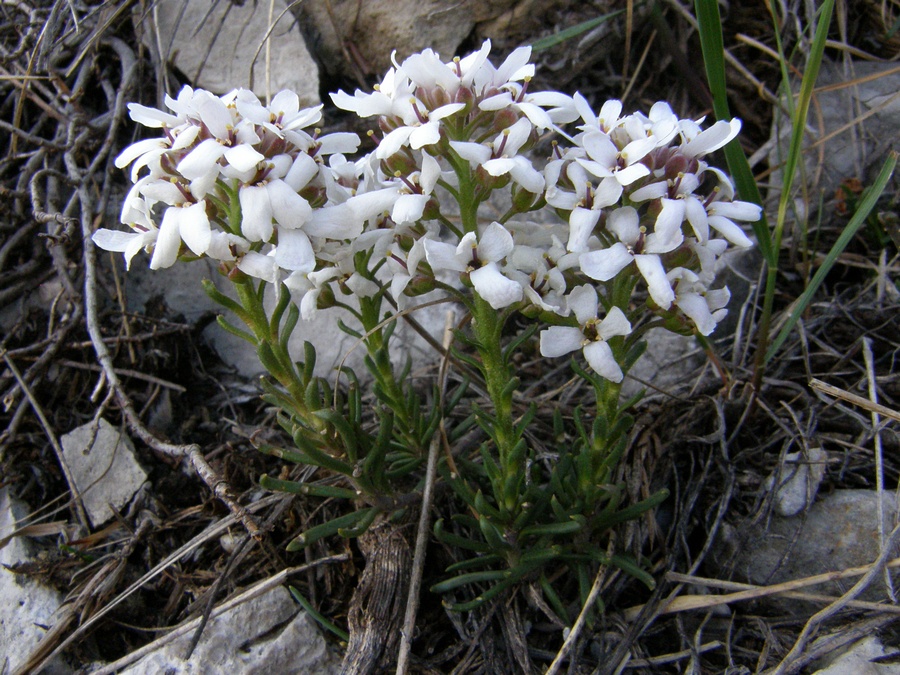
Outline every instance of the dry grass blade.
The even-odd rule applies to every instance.
[[[783,594],[798,589],[856,576],[870,575],[874,569],[881,569],[882,565],[886,568],[900,567],[900,557],[885,563],[876,562],[869,565],[816,575],[768,586],[756,587],[746,590],[719,596],[702,595],[677,597],[659,610],[658,614],[667,614],[699,609],[703,609],[748,600],[752,600],[768,596]],[[644,604],[625,609],[623,613],[626,620],[633,621],[644,608]],[[677,574],[671,581],[685,582]]]
[[[883,405],[874,402],[864,397],[852,393],[813,377],[809,382],[809,386],[816,391],[863,408],[871,413],[881,415],[890,419],[896,422],[900,422],[900,413]]]

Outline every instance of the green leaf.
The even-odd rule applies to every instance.
[[[445,593],[470,584],[491,581],[496,581],[508,579],[511,574],[509,570],[487,570],[485,571],[465,573],[439,583],[432,586],[430,590],[435,593]]]
[[[228,332],[248,342],[255,347],[258,346],[259,342],[255,336],[251,333],[235,326],[226,320],[223,315],[218,315],[216,318],[218,325]]]
[[[358,498],[356,491],[349,489],[326,485],[320,485],[281,480],[263,474],[260,478],[260,486],[267,490],[308,496],[354,500]]]
[[[331,520],[323,524],[311,528],[291,541],[285,549],[290,552],[299,550],[325,537],[336,535],[341,530],[347,530],[370,518],[372,511],[376,510],[374,506],[369,508],[362,509]]]
[[[633,558],[621,554],[617,554],[609,558],[609,563],[636,578],[647,586],[648,589],[653,590],[656,586],[656,581],[651,575],[641,568]]]
[[[490,545],[485,542],[469,539],[448,531],[444,527],[444,519],[439,519],[435,522],[434,529],[434,533],[436,538],[443,543],[452,546],[481,553],[490,553],[491,549]]]
[[[288,586],[288,590],[292,596],[304,610],[308,614],[324,628],[332,633],[345,643],[349,641],[350,638],[348,633],[340,628],[315,609],[296,588],[292,586]]]

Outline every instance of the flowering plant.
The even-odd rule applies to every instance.
[[[180,259],[212,258],[234,286],[237,301],[206,284],[206,291],[245,324],[243,329],[220,318],[223,327],[251,342],[274,381],[264,381],[266,399],[280,410],[279,422],[295,441],[292,449],[259,445],[261,451],[320,468],[333,479],[301,484],[265,477],[264,487],[348,500],[356,506],[348,514],[311,528],[291,542],[294,549],[329,535],[358,536],[376,520],[418,502],[424,459],[435,442],[447,450],[437,470],[461,504],[453,519],[435,523],[436,537],[472,555],[452,565],[434,591],[451,594],[474,585],[475,596],[454,606],[469,610],[527,577],[537,577],[552,607],[566,615],[544,571],[550,562],[572,565],[580,575],[597,563],[616,565],[653,583],[636,564],[608,547],[605,535],[614,524],[643,513],[666,497],[664,491],[637,505],[622,506],[622,489],[611,482],[633,422],[620,398],[621,382],[642,351],[642,337],[652,326],[706,337],[725,315],[730,291],[714,285],[721,258],[728,248],[752,245],[738,223],[758,220],[760,207],[736,200],[730,179],[704,158],[737,136],[739,121],[720,121],[707,128],[677,117],[665,102],[625,116],[620,101],[608,101],[596,112],[581,95],[531,91],[530,48],[518,48],[498,68],[490,62],[487,41],[478,52],[446,62],[430,49],[396,62],[373,92],[332,93],[335,106],[378,121],[373,152],[353,160],[361,141],[354,133],[320,134],[321,107],[301,110],[296,94],[281,91],[266,106],[245,89],[220,96],[187,87],[166,102],[171,114],[131,103],[131,118],[164,134],[129,146],[115,161],[120,168],[130,165],[134,185],[125,200],[121,219],[132,231],[97,230],[93,239],[99,247],[124,253],[128,266],[141,248],[151,253],[150,268],[167,268]],[[421,294],[435,290],[459,304],[465,313],[448,356],[464,375],[461,384],[429,409],[391,361],[389,346],[399,313],[413,315]],[[572,354],[571,367],[595,392],[596,409],[551,420],[558,447],[543,451],[528,431],[537,407],[524,401],[513,358],[534,347],[548,360]],[[300,362],[287,349],[293,326],[327,306],[342,306],[348,315],[342,327],[364,343],[375,396],[375,422],[364,411],[360,378],[345,369],[351,383],[344,388],[314,374],[315,352],[309,344]],[[491,401],[445,429],[454,409],[468,405],[468,382]],[[504,193],[507,209],[498,219],[483,220],[478,207]],[[544,163],[531,159],[549,136],[556,138]],[[460,440],[479,424],[477,452]],[[262,299],[274,293],[275,308],[267,311]]]

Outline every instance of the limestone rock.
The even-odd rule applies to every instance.
[[[54,622],[53,616],[63,600],[62,594],[23,575],[16,574],[7,567],[31,560],[34,553],[32,544],[24,537],[13,537],[4,546],[0,543],[0,647],[0,673],[13,672],[26,661],[45,634],[47,626],[52,626]],[[25,504],[11,497],[8,488],[1,488],[0,493],[0,540],[10,536],[22,523],[29,510]],[[73,672],[56,658],[43,672],[57,674]]]
[[[319,103],[318,68],[307,50],[301,33],[284,0],[260,2],[210,2],[206,0],[159,0],[145,16],[142,25],[143,40],[148,49],[162,51],[161,60],[170,62],[186,75],[192,85],[221,95],[239,87],[251,89],[262,99],[283,89],[293,90],[299,95],[302,105],[311,106]],[[268,33],[271,41],[268,86],[266,80],[266,51],[263,43]]]
[[[339,674],[341,661],[331,651],[311,618],[296,605],[285,588],[278,587],[267,593],[248,601],[211,620],[205,628],[200,641],[189,660],[185,661],[183,657],[193,637],[193,633],[188,633],[152,652],[135,664],[119,672],[129,675],[155,675],[159,673],[177,673],[181,675],[261,675],[265,673],[293,674],[320,673],[324,675]]]
[[[838,490],[814,503],[803,517],[788,518],[773,516],[768,526],[764,522],[749,522],[735,529],[714,552],[712,564],[717,567],[713,574],[727,574],[733,570],[735,580],[758,585],[769,585],[829,572],[866,565],[875,561],[880,553],[878,525],[878,493],[870,490]],[[810,591],[840,596],[858,581],[858,577],[817,585]],[[885,492],[884,497],[884,529],[889,534],[897,509],[897,502],[892,492]],[[886,597],[886,588],[882,578],[877,578],[858,598],[877,602]],[[783,611],[808,613],[809,606],[799,600],[766,599]]]
[[[825,668],[815,671],[814,675],[900,675],[900,666],[896,663],[883,663],[873,662],[873,660],[884,656],[887,652],[878,637],[870,636],[856,643],[848,650],[835,659]]]
[[[133,445],[127,436],[101,417],[96,429],[89,423],[77,428],[61,437],[60,441],[63,448],[63,454],[82,498],[87,515],[93,525],[97,526],[112,518],[116,512],[123,509],[146,480],[147,475],[135,457]]]
[[[774,507],[777,514],[786,517],[795,516],[812,503],[824,476],[828,457],[826,452],[820,448],[810,448],[805,457],[801,452],[786,454],[784,462],[777,475],[778,483],[774,497],[775,501]],[[770,491],[775,487],[776,473],[767,478],[765,488]]]

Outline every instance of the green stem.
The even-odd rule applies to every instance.
[[[520,461],[515,452],[519,439],[515,429],[513,413],[513,389],[509,386],[514,378],[513,372],[503,357],[501,345],[501,334],[506,315],[498,312],[486,301],[474,294],[472,307],[473,311],[472,325],[482,363],[487,391],[494,407],[494,417],[493,438],[496,444],[502,480],[495,487],[497,504],[500,511],[512,521],[518,513],[521,495],[519,487],[524,477],[524,462]]]

